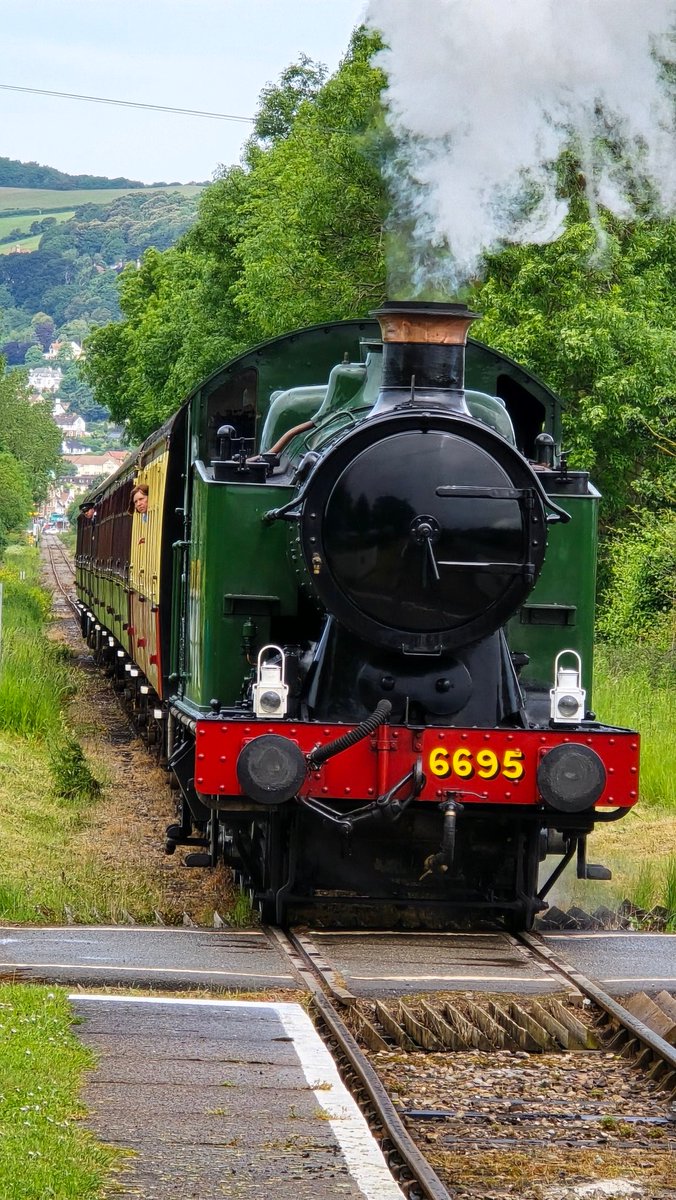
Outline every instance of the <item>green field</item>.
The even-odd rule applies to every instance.
[[[22,234],[27,232],[35,221],[42,219],[38,216],[32,215],[22,215],[18,216],[0,216],[0,239],[8,236],[13,230],[20,230]],[[74,210],[72,209],[66,211],[52,214],[57,222],[62,222],[71,218],[74,214]]]
[[[130,193],[152,194],[158,192],[178,192],[184,195],[190,196],[199,194],[203,189],[200,185],[187,184],[173,187],[134,189],[129,188],[115,189],[85,189],[64,191],[52,189],[41,189],[0,187],[0,212],[8,210],[40,210],[40,215],[46,215],[56,210],[76,207],[87,203],[105,204]]]
[[[34,251],[38,249],[42,234],[31,236],[32,237],[18,239],[14,242],[6,243],[0,245],[0,255],[6,255],[14,252],[17,245],[20,245],[22,251],[27,252]]]

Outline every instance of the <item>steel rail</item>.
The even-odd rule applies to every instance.
[[[651,1029],[600,987],[563,960],[535,935],[525,932],[515,935],[530,951],[544,960],[603,1011],[612,1020],[618,1023],[629,1035],[631,1040],[638,1042],[657,1060],[663,1062],[673,1076],[676,1085],[676,1048]]]
[[[44,543],[46,547],[49,558],[49,562],[53,578],[59,591],[64,599],[71,609],[73,614],[73,619],[79,618],[78,608],[70,593],[63,584],[60,579],[57,571],[53,547],[53,538],[44,538]],[[73,570],[73,564],[60,542],[58,544],[64,561],[71,571]]]
[[[294,933],[274,927],[265,927],[266,936],[290,959],[302,981],[310,991],[317,1014],[357,1083],[357,1101],[362,1108],[367,1097],[366,1111],[381,1132],[379,1143],[393,1176],[409,1200],[451,1200],[450,1194],[411,1137],[380,1079],[325,993],[326,988],[338,1002],[349,1006],[356,998],[324,975],[322,968],[313,958]]]

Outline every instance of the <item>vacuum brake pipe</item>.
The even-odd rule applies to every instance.
[[[323,746],[318,746],[307,755],[307,761],[308,769],[312,771],[318,770],[326,761],[354,745],[368,736],[387,721],[392,711],[392,706],[390,701],[384,699],[379,701],[373,713],[359,725],[349,732],[337,738]]]

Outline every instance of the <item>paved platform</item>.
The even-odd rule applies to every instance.
[[[130,1200],[224,1200],[402,1200],[403,1193],[394,1182],[364,1120],[339,1077],[337,1069],[303,1009],[294,1002],[279,1003],[76,995],[69,998],[80,1020],[75,1033],[99,1055],[99,1062],[84,1093],[91,1128],[101,1140],[132,1151],[116,1184],[115,1195]]]

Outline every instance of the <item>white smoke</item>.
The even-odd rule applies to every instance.
[[[568,205],[558,195],[554,165],[565,147],[572,146],[582,169],[591,217],[601,237],[599,206],[626,218],[637,210],[659,216],[676,211],[676,135],[674,93],[665,83],[664,64],[676,64],[676,0],[368,0],[367,22],[382,33],[386,47],[376,59],[389,78],[385,96],[389,124],[398,145],[390,173],[395,205],[394,222],[405,228],[399,242],[407,242],[409,281],[418,293],[440,287],[454,291],[479,270],[482,254],[507,242],[550,242],[562,233]]]

